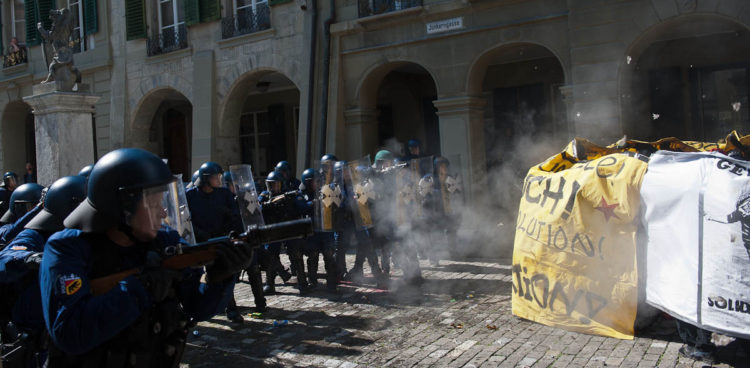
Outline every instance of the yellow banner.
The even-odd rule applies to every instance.
[[[577,139],[570,143],[565,151],[530,169],[525,180],[518,218],[514,244],[513,265],[512,309],[514,315],[544,324],[581,332],[632,340],[637,306],[636,233],[640,205],[639,188],[648,163],[621,148],[604,148],[581,139]]]

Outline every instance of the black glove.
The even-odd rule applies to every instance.
[[[161,257],[156,251],[148,251],[146,258],[146,264],[144,268],[136,277],[140,280],[144,287],[148,292],[153,302],[161,302],[168,296],[173,284],[181,279],[182,272],[161,267]]]
[[[230,243],[223,243],[216,246],[216,257],[212,265],[208,267],[206,277],[208,282],[218,282],[223,281],[249,267],[252,260],[253,251],[253,247],[244,241],[234,240]]]
[[[34,252],[36,253],[29,254],[24,260],[25,263],[27,267],[31,270],[38,270],[41,262],[43,253],[41,252]]]
[[[152,302],[158,303],[166,299],[172,289],[173,284],[181,279],[182,274],[180,271],[157,267],[149,267],[144,269],[141,273],[136,276],[141,282],[151,298]]]

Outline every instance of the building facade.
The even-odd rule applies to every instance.
[[[76,64],[94,93],[103,96],[95,106],[95,145],[98,156],[121,146],[143,147],[168,159],[171,169],[187,178],[203,161],[212,160],[224,165],[250,163],[256,176],[264,176],[280,159],[288,159],[298,173],[326,151],[345,159],[357,159],[384,147],[399,152],[407,139],[418,138],[427,153],[446,156],[468,184],[467,197],[475,200],[492,187],[494,205],[514,209],[525,168],[560,150],[569,139],[578,135],[606,145],[626,135],[640,140],[671,136],[687,139],[717,140],[733,129],[749,133],[750,37],[750,3],[743,0],[327,0],[37,0],[3,0],[1,9],[4,64],[0,79],[0,168],[21,172],[25,163],[34,161],[33,115],[22,100],[47,74],[34,25],[48,9],[66,7],[79,16]],[[8,52],[13,36],[19,40],[25,55]]]

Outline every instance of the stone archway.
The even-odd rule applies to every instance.
[[[278,161],[285,160],[293,164],[296,160],[299,140],[300,91],[297,85],[286,75],[274,69],[258,69],[240,76],[228,90],[224,104],[221,108],[217,141],[218,161],[227,166],[240,163],[250,164],[256,177],[260,177],[271,171]],[[294,167],[298,173],[302,169]]]
[[[354,158],[368,153],[373,154],[380,148],[386,148],[398,155],[404,154],[403,145],[410,139],[418,139],[421,143],[423,153],[437,155],[441,154],[441,141],[438,116],[434,103],[438,95],[438,87],[431,72],[421,65],[411,62],[397,61],[376,66],[368,72],[358,87],[358,107],[345,112],[347,123],[346,135],[348,139],[347,156]]]
[[[623,129],[627,135],[638,139],[651,140],[672,136],[682,139],[714,141],[723,138],[732,130],[747,130],[750,125],[750,55],[745,51],[750,41],[750,31],[747,26],[722,16],[701,14],[680,16],[651,27],[629,46],[626,59],[619,72],[620,106]]]
[[[192,104],[182,93],[170,88],[159,88],[146,93],[136,108],[132,121],[129,127],[130,133],[126,145],[142,148],[155,153],[166,159],[171,171],[175,174],[182,174],[185,181],[190,179],[192,163]]]
[[[19,175],[20,180],[25,172],[25,163],[30,162],[36,169],[36,151],[34,121],[34,117],[31,111],[31,107],[26,103],[21,101],[12,101],[6,105],[2,115],[2,166],[3,171],[12,171]]]

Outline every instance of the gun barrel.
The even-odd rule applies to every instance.
[[[313,231],[312,222],[310,218],[305,218],[303,219],[295,220],[259,226],[251,228],[248,232],[249,237],[260,244],[264,244],[303,238],[312,235]]]

